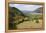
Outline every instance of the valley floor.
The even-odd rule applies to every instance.
[[[22,23],[17,25],[17,27],[18,29],[23,28],[23,29],[26,28],[41,28],[42,26],[42,20],[39,20],[39,23],[36,23],[35,20],[33,21],[25,21]]]

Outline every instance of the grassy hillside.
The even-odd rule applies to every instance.
[[[24,19],[26,16],[18,9],[14,7],[10,7],[8,8],[9,10],[9,29],[17,29],[16,25],[22,23],[23,23]]]

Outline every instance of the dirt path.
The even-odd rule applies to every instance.
[[[42,20],[39,20],[39,23],[35,23],[35,19],[32,23],[32,21],[25,21],[22,23],[17,25],[17,28],[41,28],[42,26]]]

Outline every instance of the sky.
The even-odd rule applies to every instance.
[[[22,11],[25,10],[29,11],[33,11],[37,9],[38,8],[42,7],[42,5],[36,5],[24,4],[9,4],[10,7],[15,7]]]

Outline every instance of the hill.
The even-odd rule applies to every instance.
[[[43,7],[41,7],[37,9],[33,12],[39,13],[43,13]]]

